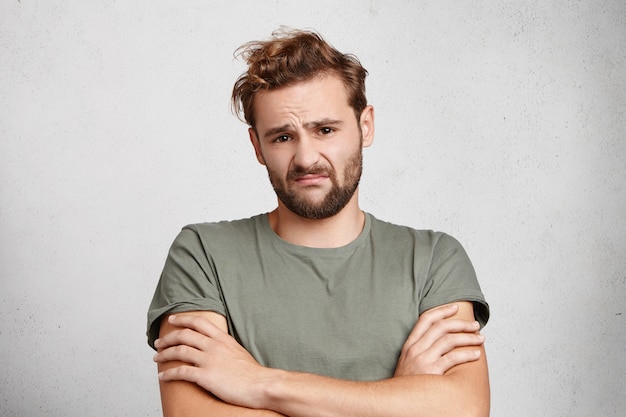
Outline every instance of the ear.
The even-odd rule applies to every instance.
[[[373,143],[374,137],[374,109],[372,105],[367,105],[363,111],[360,118],[360,126],[362,134],[363,139],[362,144],[363,147],[369,147]]]
[[[250,127],[248,130],[250,140],[255,150],[256,157],[259,163],[263,165],[265,165],[265,163],[264,159],[262,155],[260,142],[254,128]]]

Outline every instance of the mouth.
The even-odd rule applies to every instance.
[[[312,186],[319,185],[328,179],[330,177],[326,174],[307,174],[301,175],[293,179],[296,184],[303,186]]]

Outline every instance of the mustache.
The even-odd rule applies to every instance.
[[[300,167],[296,167],[290,170],[287,175],[287,180],[295,180],[299,178],[303,177],[307,175],[322,175],[333,176],[333,170],[325,166],[319,165],[315,165],[307,169]]]

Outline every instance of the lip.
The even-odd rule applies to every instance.
[[[295,180],[296,183],[303,186],[311,186],[318,185],[325,181],[328,177],[327,175],[313,174],[309,174],[296,178]]]

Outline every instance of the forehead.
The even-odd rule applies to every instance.
[[[324,75],[305,81],[296,83],[273,90],[264,90],[257,92],[254,101],[256,124],[260,129],[280,123],[303,124],[317,119],[330,118],[341,120],[347,117],[354,118],[352,109],[349,103],[346,89],[341,79],[335,75]]]

